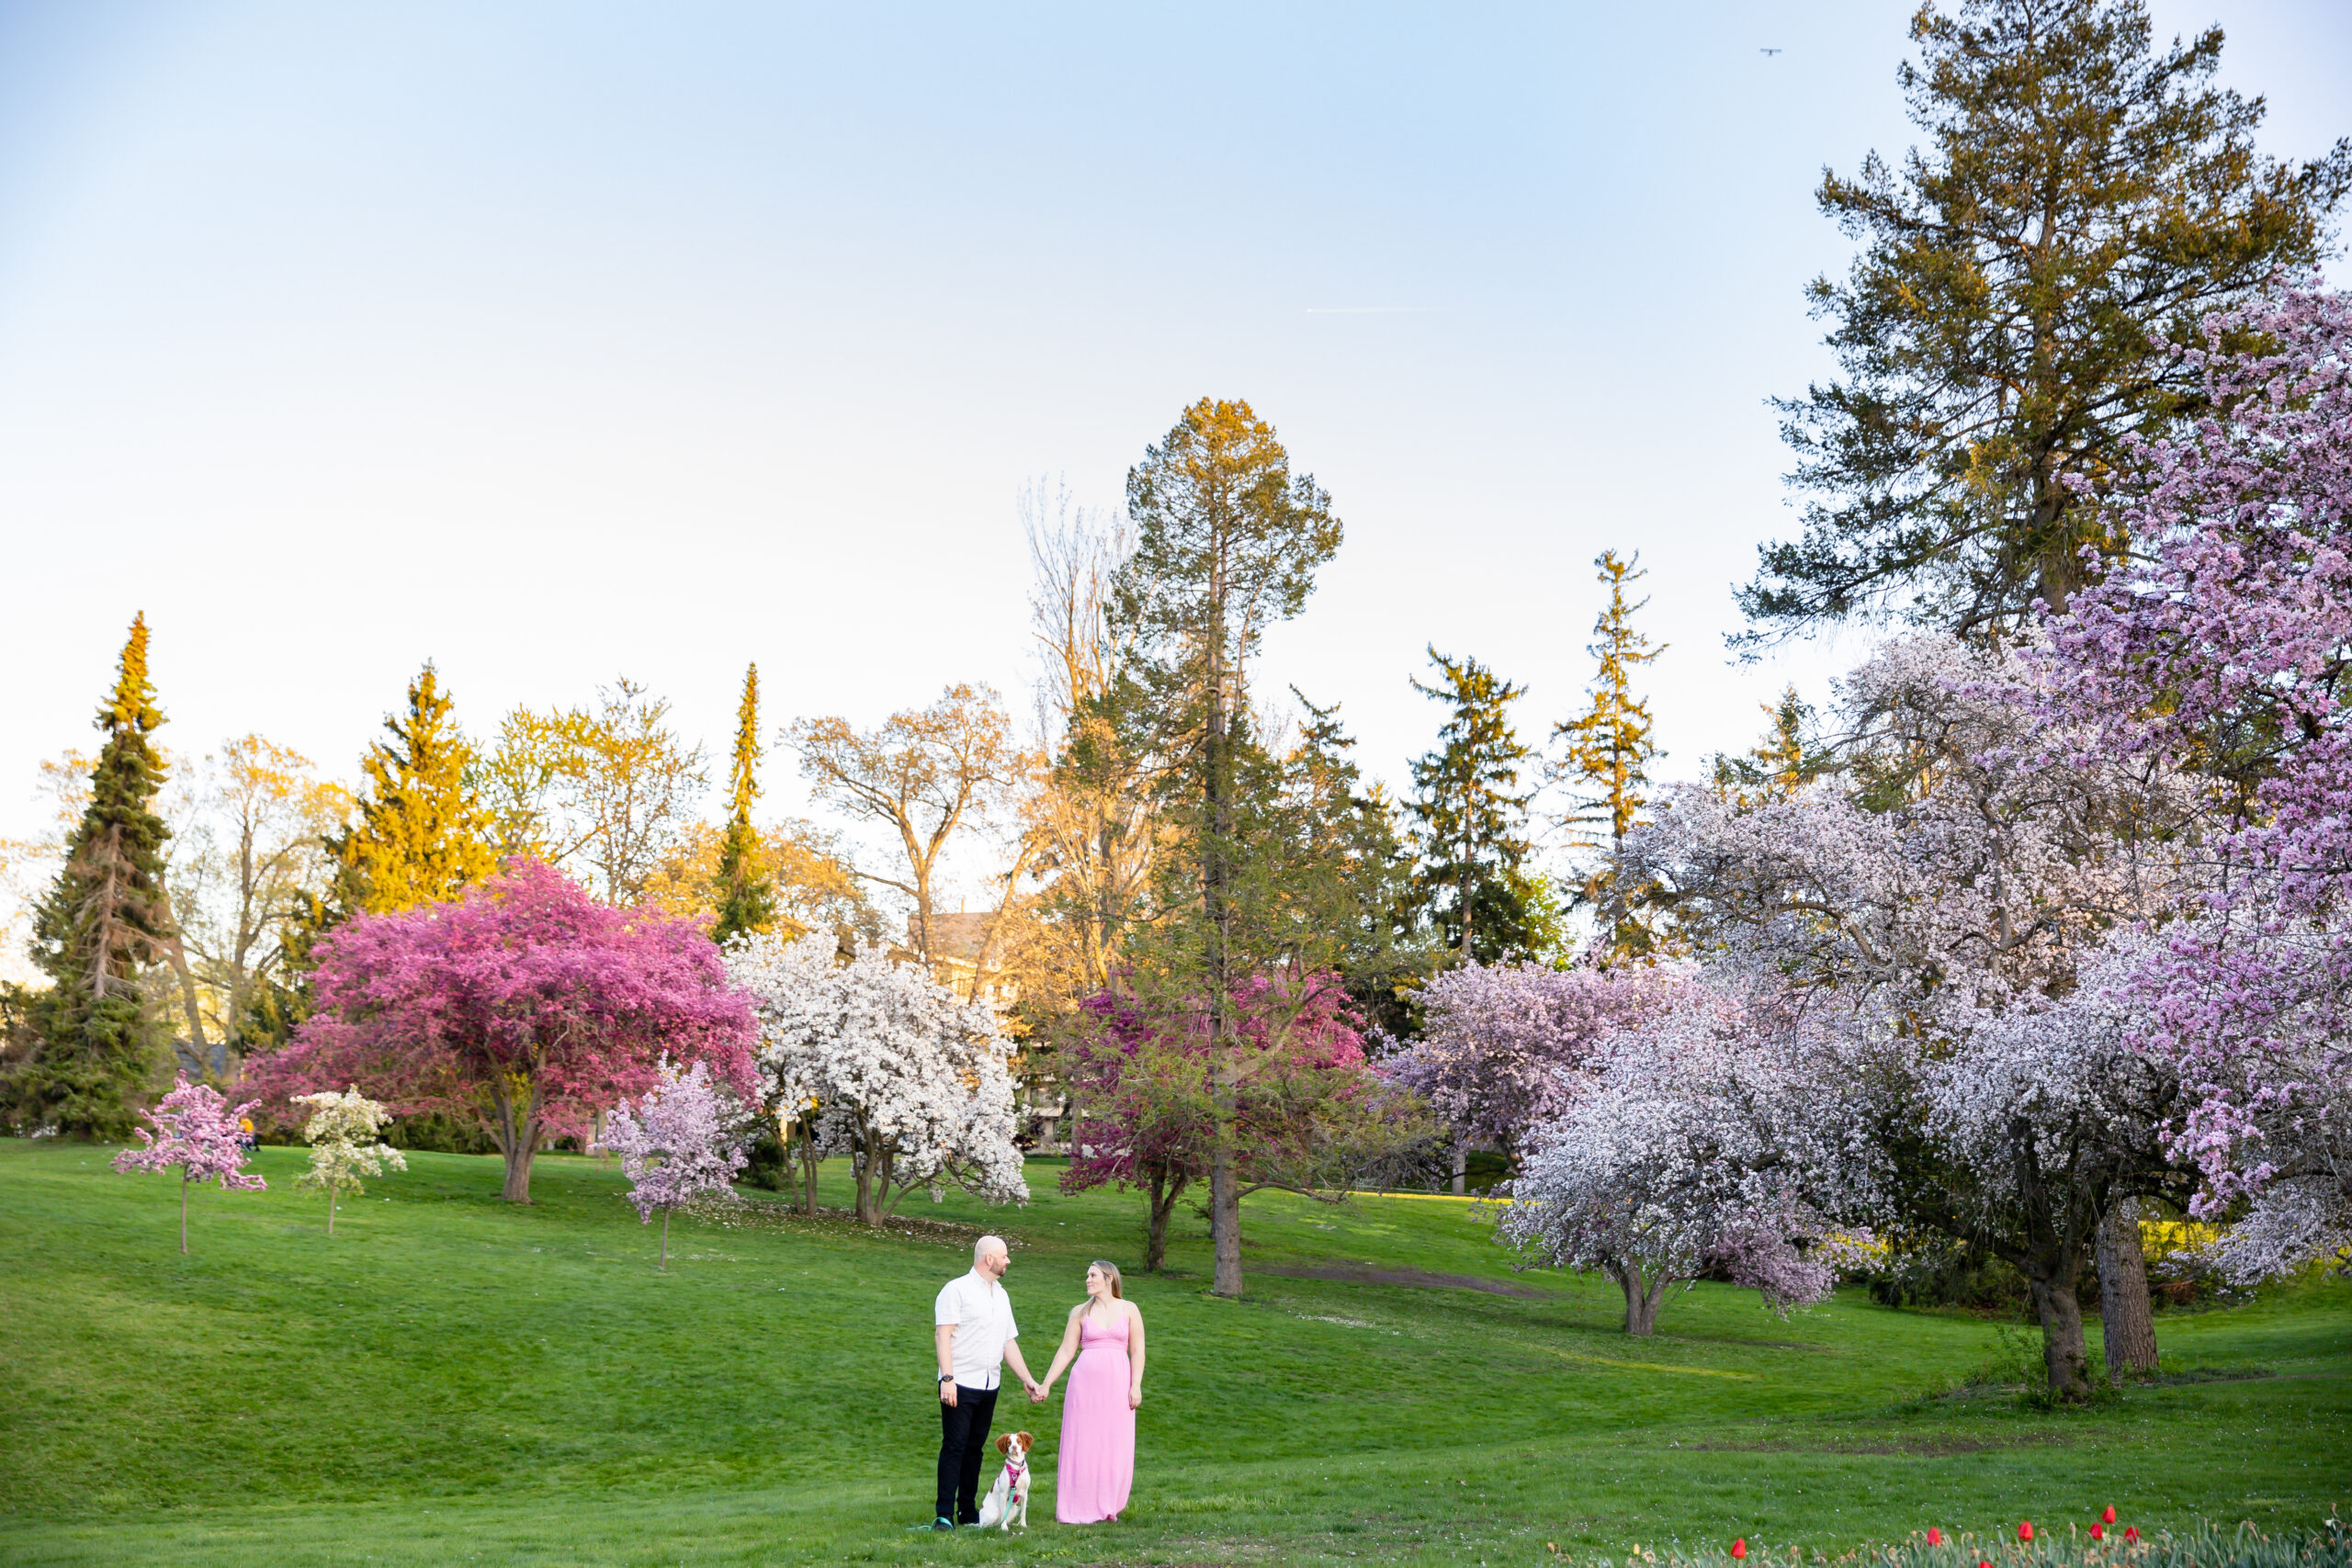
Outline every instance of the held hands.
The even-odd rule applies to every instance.
[[[1030,1381],[1028,1384],[1028,1391],[1033,1404],[1044,1402],[1050,1395],[1050,1384]]]

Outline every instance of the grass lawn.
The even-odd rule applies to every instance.
[[[2144,1529],[2209,1519],[2308,1529],[2352,1495],[2352,1286],[2299,1286],[2245,1308],[2157,1319],[2171,1381],[2085,1413],[2040,1414],[2004,1397],[1940,1396],[2003,1351],[1992,1324],[1877,1307],[1856,1292],[1781,1322],[1746,1293],[1706,1284],[1668,1300],[1655,1339],[1626,1339],[1613,1287],[1568,1276],[1510,1273],[1487,1226],[1455,1201],[1367,1198],[1338,1210],[1264,1193],[1247,1201],[1249,1296],[1237,1303],[1205,1296],[1205,1233],[1182,1221],[1168,1276],[1128,1279],[1152,1332],[1135,1504],[1118,1526],[1059,1528],[1050,1497],[1059,1407],[999,1406],[1037,1435],[1039,1480],[1028,1537],[909,1534],[928,1515],[936,1435],[928,1306],[938,1284],[967,1265],[968,1241],[944,1229],[881,1235],[781,1217],[767,1194],[735,1224],[675,1224],[666,1276],[611,1167],[543,1156],[527,1209],[501,1203],[495,1160],[422,1154],[345,1208],[330,1242],[320,1196],[292,1189],[302,1151],[261,1150],[268,1193],[195,1195],[189,1258],[177,1255],[174,1181],[109,1173],[105,1149],[0,1139],[0,1562],[93,1564],[1035,1562],[1537,1562],[1649,1542],[1836,1549],[1921,1528],[2083,1521],[2109,1502]],[[1056,1193],[1057,1166],[1034,1161],[1025,1210],[911,1200],[910,1218],[998,1227],[1015,1242],[1009,1284],[1040,1372],[1089,1258],[1137,1255],[1138,1198]],[[1419,1270],[1413,1282],[1314,1276]],[[846,1172],[828,1171],[827,1201],[846,1201]]]

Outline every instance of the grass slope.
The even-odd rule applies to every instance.
[[[1013,1412],[1038,1438],[1041,1481],[1026,1540],[907,1533],[927,1513],[935,1442],[928,1307],[936,1286],[966,1265],[967,1242],[940,1229],[877,1236],[759,1207],[730,1226],[679,1221],[665,1276],[610,1167],[542,1157],[529,1209],[499,1202],[495,1161],[425,1154],[346,1207],[330,1243],[319,1195],[292,1189],[300,1151],[262,1150],[268,1193],[196,1195],[190,1258],[176,1255],[173,1182],[108,1173],[105,1150],[0,1139],[0,1562],[14,1563],[791,1563],[822,1562],[1517,1562],[1671,1541],[1835,1548],[1924,1527],[2083,1519],[2109,1501],[2145,1529],[2206,1518],[2308,1528],[2352,1489],[2352,1288],[2307,1286],[2236,1311],[2158,1320],[2168,1365],[2197,1374],[2085,1414],[2036,1414],[2006,1398],[1935,1398],[2000,1352],[1995,1327],[1963,1318],[1883,1310],[1853,1293],[1783,1323],[1747,1294],[1707,1285],[1668,1302],[1655,1339],[1627,1340],[1613,1288],[1555,1274],[1510,1275],[1488,1229],[1459,1202],[1373,1198],[1336,1210],[1265,1193],[1248,1202],[1250,1295],[1237,1303],[1205,1296],[1206,1242],[1196,1223],[1172,1245],[1170,1275],[1130,1280],[1153,1332],[1136,1504],[1121,1525],[1067,1530],[1051,1521],[1057,1406]],[[1035,1162],[1025,1210],[914,1201],[910,1217],[1000,1227],[1016,1241],[1010,1283],[1039,1371],[1089,1258],[1135,1256],[1136,1200],[1056,1193],[1054,1164]],[[1502,1290],[1301,1277],[1317,1270],[1462,1276]]]

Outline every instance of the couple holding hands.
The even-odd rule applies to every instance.
[[[1095,1261],[1085,1272],[1086,1298],[1070,1310],[1061,1344],[1043,1380],[1032,1378],[1017,1345],[1018,1330],[1002,1280],[1011,1260],[1003,1239],[987,1235],[976,1242],[972,1271],[950,1281],[936,1296],[934,1316],[943,1437],[938,1463],[935,1530],[979,1523],[978,1488],[1004,1366],[1008,1360],[1035,1404],[1046,1399],[1065,1369],[1069,1367],[1057,1468],[1056,1517],[1064,1524],[1084,1524],[1116,1518],[1128,1501],[1134,1469],[1136,1411],[1140,1406],[1146,1358],[1144,1327],[1137,1308],[1124,1299],[1120,1271],[1112,1262]]]

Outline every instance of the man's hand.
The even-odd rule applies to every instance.
[[[1041,1403],[1047,1398],[1050,1391],[1047,1385],[1032,1382],[1029,1385],[1029,1393],[1033,1404]]]
[[[957,1404],[956,1382],[950,1378],[941,1382],[939,1385],[940,1397],[942,1404],[952,1408]]]

